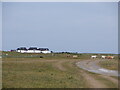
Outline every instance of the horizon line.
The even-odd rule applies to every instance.
[[[119,2],[119,0],[1,0],[0,2]]]
[[[66,53],[78,53],[81,54],[79,53],[88,54],[120,54],[120,53],[116,53],[108,52],[81,52],[69,51],[55,51],[49,50],[52,51],[54,53],[63,53],[61,52]],[[1,51],[10,52],[12,50],[0,50]]]

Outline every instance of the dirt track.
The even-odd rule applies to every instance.
[[[78,70],[79,72],[78,73],[83,76],[86,80],[86,84],[90,87],[87,88],[108,88],[110,87],[106,85],[97,79],[102,78],[103,78],[117,85],[116,86],[118,85],[118,80],[112,77],[104,75],[98,75],[99,78],[95,79],[97,78],[93,78],[95,77],[87,73],[83,70]],[[57,61],[55,64],[55,68],[56,66],[59,70],[63,71],[67,71],[68,68],[66,68],[63,64],[67,62],[72,62],[70,63],[66,64],[69,66],[68,67],[73,67],[71,68],[76,67],[72,64],[79,61],[75,60],[76,61],[71,60],[69,61],[63,60],[61,61]],[[87,64],[91,62],[92,61],[88,61],[88,63],[85,59],[85,62],[87,62]]]
[[[88,71],[95,73],[106,75],[111,76],[118,76],[118,71],[114,70],[110,70],[103,68],[99,66],[98,67],[98,62],[102,60],[92,60],[94,61],[90,60],[85,60],[83,61],[77,62],[76,65],[81,68]]]
[[[64,71],[62,72],[66,72],[71,69],[68,68],[71,68],[79,70],[78,71],[78,73],[77,74],[81,76],[84,77],[85,81],[86,79],[86,84],[88,87],[86,88],[108,88],[111,86],[106,85],[106,84],[99,80],[99,78],[103,78],[109,81],[109,82],[113,82],[117,87],[118,81],[118,80],[114,78],[107,75],[107,77],[104,73],[104,75],[100,74],[102,75],[95,75],[97,74],[93,75],[86,72],[87,68],[88,70],[89,71],[96,69],[94,70],[96,70],[100,68],[100,67],[96,65],[98,62],[99,61],[84,60],[85,61],[73,60],[30,60],[28,61],[4,61],[5,64],[5,62],[7,63],[9,62],[14,63],[12,62],[17,63],[36,63],[36,62],[38,63],[43,62],[50,63],[54,66],[53,67],[58,69],[59,70]],[[77,68],[77,66],[81,68],[82,68],[82,69]],[[79,80],[79,76],[77,77]],[[86,70],[81,70],[84,69]],[[68,64],[65,64],[66,63]]]

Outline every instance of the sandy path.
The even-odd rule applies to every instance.
[[[113,78],[109,76],[101,75],[100,76],[102,77],[108,80],[109,80],[117,85],[118,85],[118,79]]]
[[[88,86],[88,88],[108,88],[105,84],[95,79],[94,78],[94,77],[88,74],[84,71],[83,70],[79,70],[79,75],[83,76],[86,81],[86,83]],[[70,62],[66,65],[71,68],[73,67],[74,69],[74,67],[73,63],[77,62],[72,60],[71,61],[61,60],[62,61],[57,61],[55,64],[55,68],[56,66],[59,70],[64,71],[66,71],[68,69],[62,65],[65,64],[63,63]],[[79,78],[78,77],[78,79],[79,79]]]
[[[114,70],[110,70],[103,68],[101,68],[101,67],[97,65],[100,60],[92,60],[94,61],[90,60],[85,60],[83,61],[77,62],[76,65],[81,68],[88,71],[100,74],[111,76],[118,76],[118,71]]]
[[[102,71],[99,72],[99,69],[102,67],[97,66],[97,64],[99,61],[100,60],[96,61],[84,60],[86,61],[82,61],[78,63],[76,63],[78,67],[79,67],[88,71],[101,74],[102,75],[98,75],[98,76],[106,79],[111,82],[112,82],[117,85],[118,85],[118,79],[116,79],[110,76],[115,76],[113,75],[117,76],[117,73],[116,72],[108,73],[100,72]],[[91,86],[94,88],[97,87],[95,88],[100,88],[98,87],[102,88],[106,88],[108,86],[102,85],[104,84],[99,81],[95,80],[95,78],[90,76],[90,75],[85,73],[84,71],[83,74],[85,78],[88,82],[90,85]],[[96,71],[97,69],[98,71]]]
[[[82,74],[85,79],[88,86],[88,88],[108,88],[105,84],[95,79],[95,78],[88,74],[83,71]]]

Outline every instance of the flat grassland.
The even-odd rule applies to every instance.
[[[103,61],[102,59],[99,63],[99,65],[104,68],[112,70],[118,70],[118,60],[112,60],[106,59]]]
[[[118,86],[118,82],[117,77],[113,77],[107,76],[102,75],[89,72],[82,69],[81,69],[75,65],[75,63],[82,60],[86,60],[90,58],[88,54],[79,54],[77,58],[70,57],[75,54],[71,54],[30,54],[21,54],[17,53],[3,52],[3,63],[2,67],[3,73],[2,72],[3,78],[2,76],[3,82],[3,88],[117,88]]]

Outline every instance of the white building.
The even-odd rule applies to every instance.
[[[48,48],[41,48],[31,47],[28,49],[24,47],[20,47],[22,48],[19,48],[15,51],[22,53],[51,53],[51,50],[50,52]]]

